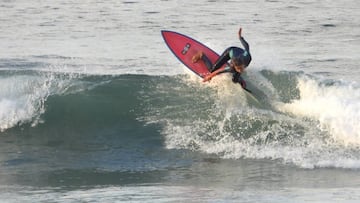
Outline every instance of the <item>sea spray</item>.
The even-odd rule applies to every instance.
[[[318,123],[320,129],[329,133],[334,141],[345,146],[353,145],[360,146],[360,90],[358,85],[354,84],[348,84],[332,81],[321,82],[305,77],[298,78],[298,88],[300,92],[300,98],[279,106],[280,110],[291,113],[297,116],[310,118],[311,119]]]

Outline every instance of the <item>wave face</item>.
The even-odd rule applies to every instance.
[[[315,78],[301,72],[271,71],[249,72],[247,76],[249,90],[252,89],[259,102],[252,99],[239,86],[232,84],[227,76],[216,77],[212,82],[205,85],[198,78],[187,75],[166,76],[124,75],[109,76],[57,73],[19,70],[19,71],[2,71],[0,79],[0,130],[3,135],[19,135],[27,136],[34,135],[34,143],[44,143],[48,146],[56,146],[63,150],[102,151],[108,156],[114,156],[116,150],[132,153],[133,149],[143,149],[145,144],[154,148],[183,149],[197,151],[208,154],[214,154],[225,159],[274,159],[306,168],[323,167],[360,168],[360,154],[358,149],[360,145],[360,97],[358,84]],[[131,169],[145,167],[140,164]]]

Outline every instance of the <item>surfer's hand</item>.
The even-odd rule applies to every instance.
[[[241,26],[238,32],[239,40],[241,38],[242,34],[242,29]]]
[[[246,89],[246,84],[245,80],[241,80],[240,83],[240,84],[242,87],[242,88]]]
[[[212,78],[212,76],[210,75],[208,75],[204,77],[203,82],[206,82],[211,80]]]

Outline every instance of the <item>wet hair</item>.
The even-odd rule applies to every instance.
[[[233,58],[232,61],[235,66],[240,66],[244,64],[244,62],[241,57],[235,57],[237,58]]]

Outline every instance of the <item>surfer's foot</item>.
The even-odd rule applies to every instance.
[[[202,57],[203,56],[203,52],[199,52],[192,57],[192,61],[193,63],[197,63]]]

